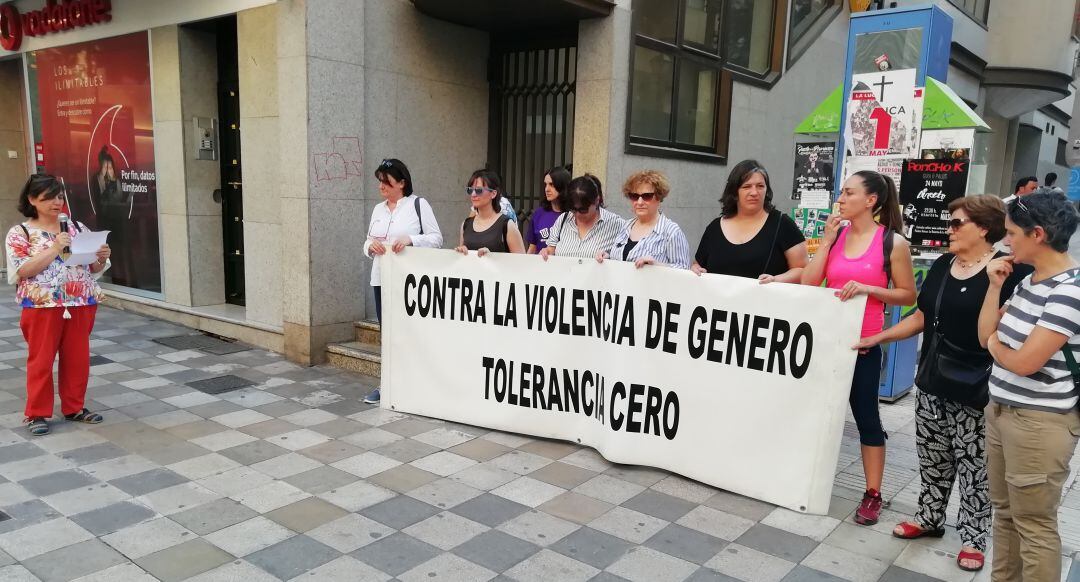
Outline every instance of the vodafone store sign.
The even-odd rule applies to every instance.
[[[20,14],[13,1],[0,5],[0,47],[9,51],[15,51],[19,49],[24,36],[39,36],[111,21],[111,0],[47,0],[45,6],[40,9]]]

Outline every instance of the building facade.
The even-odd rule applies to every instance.
[[[355,323],[375,315],[362,248],[370,209],[381,200],[373,172],[384,157],[400,158],[410,166],[416,192],[430,201],[450,247],[469,206],[462,187],[473,170],[489,165],[503,174],[517,213],[525,220],[541,196],[544,170],[570,163],[575,176],[589,171],[602,179],[613,211],[630,212],[618,193],[626,176],[645,167],[665,172],[673,187],[664,207],[694,244],[719,210],[718,199],[731,164],[753,157],[769,168],[777,206],[791,207],[794,128],[842,79],[850,7],[838,0],[194,0],[16,0],[0,11],[25,30],[17,47],[9,37],[0,49],[0,154],[0,218],[6,226],[19,221],[14,202],[27,174],[37,168],[64,176],[72,191],[73,215],[91,226],[113,230],[127,261],[106,284],[113,303],[279,351],[302,364],[324,361],[327,345],[352,339]],[[1073,0],[937,0],[955,21],[948,84],[993,127],[977,138],[968,192],[1010,193],[1017,176],[1058,171],[1064,188],[1080,150],[1072,120],[1077,41]]]

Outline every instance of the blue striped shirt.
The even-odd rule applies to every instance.
[[[679,226],[673,221],[660,213],[658,222],[648,234],[639,240],[626,256],[625,260],[631,262],[644,257],[652,257],[657,263],[679,269],[688,269],[691,262],[689,245],[686,237]],[[624,249],[629,239],[631,230],[636,222],[635,218],[629,222],[620,235],[610,253],[612,259],[623,260]]]

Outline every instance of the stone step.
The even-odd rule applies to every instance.
[[[369,343],[359,342],[342,342],[329,344],[326,349],[328,362],[336,367],[376,378],[381,378],[381,346]]]
[[[381,346],[381,326],[377,321],[363,320],[354,323],[355,336],[356,342],[377,346]]]

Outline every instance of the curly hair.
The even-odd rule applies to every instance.
[[[949,204],[948,209],[950,213],[962,210],[975,225],[987,231],[985,238],[991,244],[996,243],[1005,237],[1005,207],[1001,199],[993,195],[982,194],[962,197],[956,199]]]
[[[622,191],[625,196],[631,193],[634,186],[641,184],[647,184],[653,187],[656,194],[658,201],[663,201],[670,192],[670,185],[665,175],[659,171],[651,170],[643,170],[635,173],[628,178],[623,186]]]

